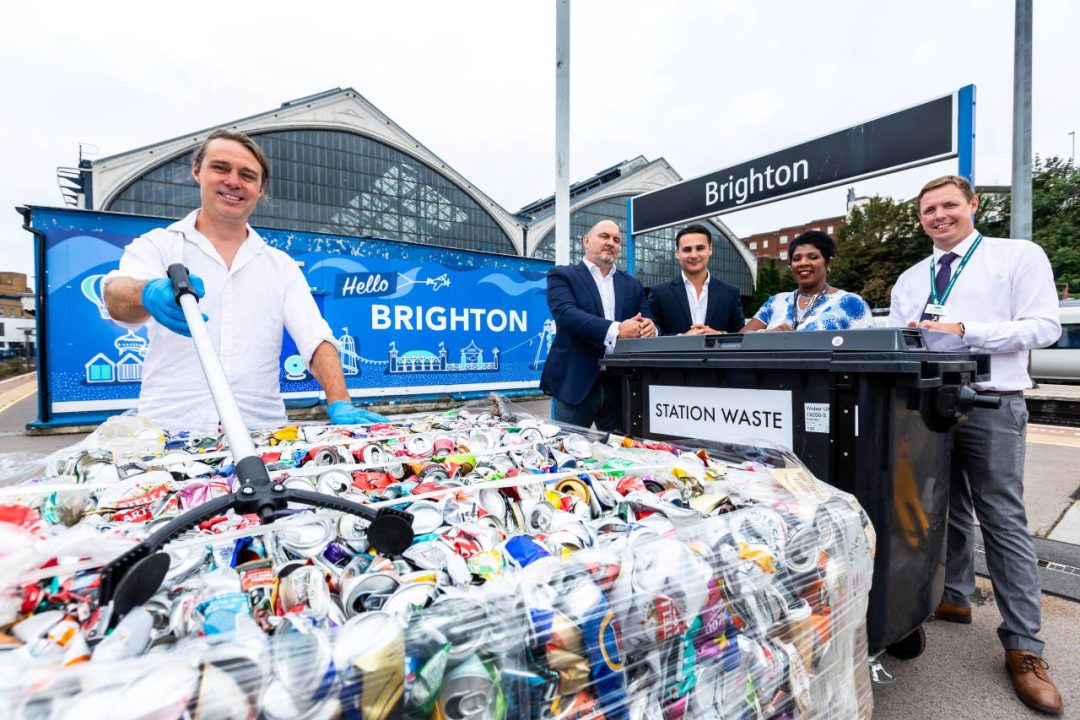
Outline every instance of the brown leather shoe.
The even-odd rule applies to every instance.
[[[1063,706],[1061,695],[1048,676],[1048,664],[1032,652],[1020,650],[1006,650],[1006,666],[1010,673],[1016,694],[1023,703],[1031,708],[1051,715],[1061,715]]]
[[[972,624],[972,611],[970,607],[961,607],[945,602],[941,602],[932,614],[933,619],[962,624]]]

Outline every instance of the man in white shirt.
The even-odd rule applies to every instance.
[[[555,266],[548,274],[547,296],[549,308],[556,325],[556,334],[542,373],[540,388],[553,397],[552,417],[557,421],[588,428],[595,423],[598,430],[611,431],[622,427],[622,397],[618,379],[601,371],[600,360],[613,349],[617,339],[655,336],[656,331],[640,282],[614,266],[621,248],[621,230],[612,220],[597,222],[583,238],[584,259],[575,265]]]
[[[981,393],[1001,396],[1000,409],[975,408],[956,428],[950,496],[945,591],[934,616],[941,620],[971,624],[970,594],[975,590],[973,510],[980,523],[986,550],[987,565],[1003,621],[998,629],[1016,694],[1029,707],[1052,714],[1062,713],[1062,698],[1047,674],[1048,665],[1042,659],[1044,643],[1037,637],[1041,623],[1041,597],[1036,556],[1028,528],[1023,497],[1023,478],[1028,417],[1022,390],[1033,386],[1026,370],[1029,350],[1050,345],[1061,335],[1058,304],[1051,266],[1042,248],[1032,241],[983,237],[972,224],[979,201],[967,179],[947,175],[925,185],[918,198],[919,219],[934,245],[933,255],[904,272],[893,287],[889,324],[921,327],[976,352],[991,354],[991,381],[974,385]]]
[[[149,340],[139,400],[139,413],[167,429],[216,430],[219,421],[193,345],[188,328],[165,273],[169,265],[181,262],[189,269],[211,337],[245,421],[252,427],[270,427],[285,424],[286,417],[279,387],[282,330],[286,328],[325,394],[332,423],[372,422],[382,417],[354,407],[349,399],[335,339],[318,310],[299,266],[282,251],[269,247],[247,223],[270,178],[269,165],[261,149],[245,134],[218,129],[210,134],[196,154],[192,172],[200,191],[201,207],[179,221],[136,238],[125,250],[118,268],[104,279],[104,297],[111,319],[129,328],[147,325]]]
[[[670,281],[653,286],[649,294],[649,306],[662,335],[735,333],[741,331],[745,323],[738,287],[711,276],[708,265],[712,254],[712,233],[706,226],[695,224],[680,229],[675,238],[675,253],[682,271],[679,276]]]

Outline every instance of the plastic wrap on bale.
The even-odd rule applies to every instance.
[[[529,416],[501,397],[439,415],[409,417],[370,427],[291,426],[252,433],[274,480],[412,512],[416,542],[397,558],[380,557],[367,547],[362,520],[329,512],[292,509],[270,526],[228,513],[170,544],[170,569],[156,596],[116,618],[96,605],[95,586],[100,567],[174,514],[231,490],[229,451],[218,436],[164,435],[140,426],[141,441],[109,427],[50,461],[32,481],[0,488],[0,613],[5,651],[0,654],[0,716],[28,718],[393,718],[498,719],[869,718],[872,708],[864,623],[872,570],[873,528],[853,498],[815,480],[790,454],[775,449],[716,444],[707,450],[592,433]]]

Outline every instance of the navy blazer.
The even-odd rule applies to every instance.
[[[672,335],[684,333],[689,330],[692,324],[692,318],[682,274],[667,282],[654,286],[650,289],[649,306],[662,335]],[[739,292],[736,286],[718,279],[711,275],[708,287],[708,300],[704,324],[716,330],[732,333],[741,331],[745,323]]]
[[[556,334],[542,372],[540,388],[545,392],[573,406],[582,402],[597,379],[600,369],[599,362],[604,354],[604,343],[611,321],[605,319],[599,290],[584,261],[572,265],[554,266],[547,275],[547,297],[549,309],[556,324]],[[620,322],[639,314],[652,319],[640,282],[621,270],[614,269],[615,321]]]

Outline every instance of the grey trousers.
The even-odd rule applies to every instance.
[[[1037,636],[1041,625],[1041,591],[1033,542],[1029,534],[1023,495],[1023,481],[1028,413],[1023,396],[1005,396],[999,409],[973,408],[967,420],[957,426],[953,459],[947,542],[945,588],[942,600],[961,607],[970,607],[970,596],[975,588],[973,511],[981,526],[989,574],[1002,620],[997,632],[1005,649],[1028,650],[1041,656],[1044,644]]]

